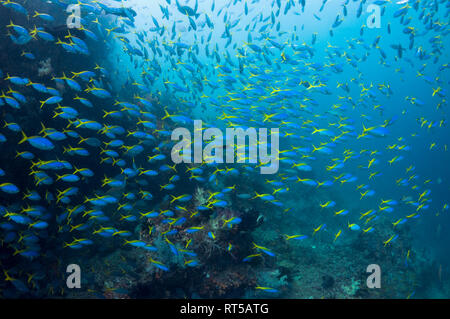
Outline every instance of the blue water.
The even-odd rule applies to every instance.
[[[79,16],[68,17],[67,9],[77,1],[26,1],[0,3],[0,116],[0,245],[0,296],[7,298],[446,298],[450,296],[449,212],[448,91],[448,46],[450,3],[438,0],[408,1],[209,0],[105,1],[79,1]],[[194,121],[202,121],[203,129],[213,128],[225,138],[231,128],[279,130],[279,156],[273,132],[265,143],[257,134],[257,145],[238,145],[236,150],[267,147],[279,169],[273,174],[261,174],[260,152],[256,162],[236,163],[211,162],[204,155],[201,163],[175,163],[172,152],[177,139],[170,139],[173,130],[183,128],[194,138]],[[379,264],[381,288],[367,287],[368,265]],[[82,277],[70,277],[78,288],[68,287],[68,264],[77,264]],[[190,140],[185,154],[196,154]],[[215,139],[215,145],[223,147],[223,139]],[[80,23],[69,29],[67,21]]]

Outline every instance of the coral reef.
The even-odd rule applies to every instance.
[[[51,59],[50,57],[45,60],[40,61],[39,64],[40,67],[38,69],[38,76],[41,77],[48,75],[50,75],[53,71],[53,69],[51,63]]]
[[[245,290],[256,285],[256,279],[254,274],[250,267],[233,266],[221,270],[208,272],[207,277],[200,285],[198,292],[202,298],[218,298],[222,297],[233,298],[240,298],[245,294]]]
[[[208,197],[209,197],[208,193],[204,188],[198,187],[195,190],[194,196],[194,200],[195,206],[203,206],[207,204],[208,202]]]
[[[342,285],[341,288],[342,290],[346,295],[350,297],[354,296],[360,287],[360,281],[358,280],[354,280],[352,277],[351,279],[351,284],[347,285]]]

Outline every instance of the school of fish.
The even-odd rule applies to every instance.
[[[153,241],[159,237],[175,256],[182,256],[184,264],[177,267],[202,267],[195,248],[200,240],[218,241],[218,234],[204,222],[215,210],[233,208],[235,202],[286,214],[305,214],[292,199],[301,192],[326,192],[328,197],[317,205],[316,225],[283,235],[285,240],[315,240],[323,231],[335,243],[355,233],[371,236],[382,228],[388,234],[381,245],[394,245],[404,224],[415,223],[425,214],[442,214],[449,210],[449,203],[432,201],[432,195],[442,185],[416,168],[415,158],[409,155],[417,142],[436,159],[447,151],[447,144],[436,141],[435,134],[447,134],[448,49],[445,45],[449,32],[450,2],[443,0],[343,0],[339,1],[275,0],[162,0],[132,8],[134,1],[92,1],[32,0],[38,9],[31,13],[26,1],[0,0],[0,13],[9,15],[9,19],[1,21],[2,39],[9,51],[17,54],[0,63],[0,148],[0,262],[3,279],[0,295],[8,296],[8,289],[27,294],[42,288],[53,296],[58,285],[46,282],[47,275],[42,266],[75,250],[79,254],[93,246],[110,243],[120,249],[137,249],[149,254],[149,262],[163,273],[173,271]],[[264,163],[216,163],[205,158],[201,164],[176,164],[171,161],[171,131],[177,127],[191,127],[195,118],[203,121],[203,128],[280,128],[279,171],[272,175],[261,175],[259,168]],[[276,248],[252,242],[251,249],[240,262],[277,257]],[[80,27],[56,29],[67,17],[66,8],[72,3],[81,7]],[[366,7],[372,3],[380,9],[381,28],[368,28]],[[226,231],[240,227],[242,216],[226,216],[219,230]],[[108,60],[93,60],[102,45],[110,50]],[[51,61],[52,65],[41,63],[56,52],[68,63]],[[408,87],[411,69],[422,91]],[[206,199],[201,203],[196,199],[195,189],[207,189]],[[229,252],[239,243],[219,242]],[[256,286],[256,291],[277,292],[275,288]],[[348,201],[342,203],[333,194],[344,193]],[[376,62],[379,75],[366,72]],[[314,21],[312,29],[303,23],[307,16]],[[389,187],[399,190],[391,195],[383,190]],[[88,69],[76,68],[83,63],[92,66]],[[408,129],[396,130],[406,122]],[[404,87],[395,87],[402,79]]]

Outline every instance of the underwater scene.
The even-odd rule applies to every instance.
[[[149,298],[204,299],[233,298],[258,299],[450,299],[450,131],[448,127],[449,61],[450,1],[441,0],[0,0],[0,298],[101,299],[145,299]]]

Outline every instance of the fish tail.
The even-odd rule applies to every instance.
[[[124,245],[124,246],[131,242],[132,241],[125,240]]]
[[[42,130],[38,133],[40,134],[45,132],[46,128],[42,122],[41,123]]]
[[[22,138],[19,142],[18,144],[21,144],[27,140],[28,138],[25,134],[23,130],[21,132],[22,134]]]

